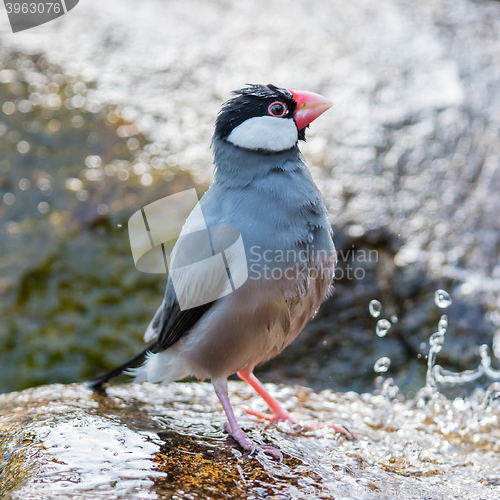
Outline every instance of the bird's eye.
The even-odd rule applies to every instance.
[[[286,106],[281,102],[274,102],[268,107],[268,111],[271,116],[278,117],[282,117],[286,114],[287,110]]]

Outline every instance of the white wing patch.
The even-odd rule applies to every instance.
[[[144,335],[144,341],[147,343],[157,339],[161,329],[160,320],[161,322],[162,311],[164,307],[164,300],[161,305],[155,314],[153,318],[148,326],[146,331]]]
[[[255,150],[261,149],[271,151],[284,151],[290,149],[297,143],[298,137],[298,132],[293,118],[278,118],[270,116],[263,116],[248,119],[234,129],[226,139],[236,146],[248,149]]]

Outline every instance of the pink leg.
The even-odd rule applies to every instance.
[[[252,451],[259,450],[279,458],[283,461],[283,456],[280,451],[270,446],[261,446],[253,442],[245,433],[238,424],[229,399],[226,379],[214,379],[212,382],[216,393],[222,405],[228,419],[228,423],[226,427],[229,434],[246,450]]]
[[[276,399],[271,396],[259,380],[255,376],[252,371],[252,369],[245,368],[237,372],[237,373],[240,378],[250,384],[254,389],[264,400],[268,405],[274,416],[270,417],[262,413],[251,410],[244,410],[248,413],[272,421],[287,421],[293,424],[297,424],[296,420],[289,415],[288,411],[283,408]]]
[[[268,392],[259,380],[255,376],[253,373],[253,368],[245,368],[237,372],[237,373],[240,378],[250,384],[255,390],[264,400],[268,405],[273,414],[273,417],[253,410],[245,409],[246,413],[271,421],[287,421],[294,425],[298,422],[289,415],[289,414]],[[352,440],[354,439],[353,435],[345,428],[339,425],[318,423],[308,429],[310,430],[314,430],[326,425],[328,427],[339,433],[344,434],[347,439]]]

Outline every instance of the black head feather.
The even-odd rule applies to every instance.
[[[296,108],[296,103],[291,92],[286,89],[275,86],[271,84],[265,85],[253,84],[249,84],[245,88],[231,92],[235,96],[224,103],[217,117],[215,127],[214,137],[225,139],[235,128],[248,119],[255,117],[268,115],[268,106],[275,101],[280,101],[287,105],[288,111],[282,118],[292,118]],[[299,140],[305,140],[305,128],[297,132]]]

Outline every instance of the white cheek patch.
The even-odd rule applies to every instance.
[[[234,129],[226,139],[236,146],[248,149],[256,150],[260,149],[279,152],[290,149],[297,143],[298,137],[298,132],[293,118],[278,118],[270,116],[263,116],[248,119]]]

